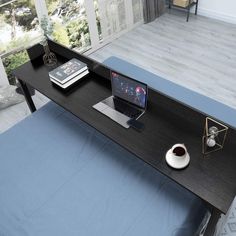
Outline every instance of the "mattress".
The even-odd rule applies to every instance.
[[[148,165],[51,101],[39,110],[0,136],[0,235],[17,236],[29,235],[38,236],[50,236],[55,235],[80,236],[119,236],[123,235],[134,236],[158,236],[189,236],[194,235],[206,212],[206,208],[200,199],[170,180]]]

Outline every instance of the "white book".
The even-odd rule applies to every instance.
[[[50,79],[51,81],[59,86],[64,89],[68,87],[82,78],[90,72],[87,70],[78,75],[73,78],[67,82],[63,84],[60,83],[54,79],[50,77]]]
[[[64,84],[68,81],[75,77],[77,75],[83,72],[88,69],[86,64],[82,62],[75,58],[72,59],[58,67],[53,70],[49,72],[49,77],[53,78],[53,79],[62,84]]]

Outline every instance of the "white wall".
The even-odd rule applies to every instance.
[[[236,24],[236,0],[199,0],[199,9],[198,14],[201,15],[207,16],[213,18]]]

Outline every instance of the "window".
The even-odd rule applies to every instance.
[[[41,35],[34,3],[33,1],[25,0],[14,0],[10,1],[6,0],[4,1],[0,1],[0,53],[3,60],[3,64],[6,70],[10,84],[14,84],[15,80],[11,73],[13,69],[19,66],[28,60],[28,57],[25,51],[21,50],[29,45],[37,42]]]
[[[131,29],[137,23],[142,22],[142,0],[134,0],[130,1],[122,0],[0,0],[0,56],[6,69],[9,78],[14,82],[10,72],[28,59],[27,54],[23,50],[27,47],[41,41],[42,36],[42,32],[39,25],[39,18],[49,15],[49,19],[53,25],[53,35],[54,40],[64,45],[74,49],[80,52],[84,52],[91,48],[98,48],[101,42],[111,38],[115,35],[123,31]],[[0,70],[3,70],[1,65]],[[0,74],[5,74],[0,71]]]
[[[89,28],[86,11],[84,4],[84,0],[46,0],[47,7],[49,16],[54,28],[53,32],[53,36],[54,40],[67,46],[71,48],[74,48],[82,52],[86,50],[91,47],[91,44]]]
[[[40,36],[40,32],[39,27],[37,16],[34,4],[34,2],[29,0],[15,0],[9,1],[0,1],[0,32],[1,36],[0,41],[0,54],[3,54],[4,52],[8,52],[16,48],[23,47],[29,44],[32,44],[37,41]]]

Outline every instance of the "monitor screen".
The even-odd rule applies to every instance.
[[[142,108],[146,108],[147,96],[147,85],[143,83],[127,77],[116,72],[112,71],[111,73],[112,91],[113,95],[125,100]]]

